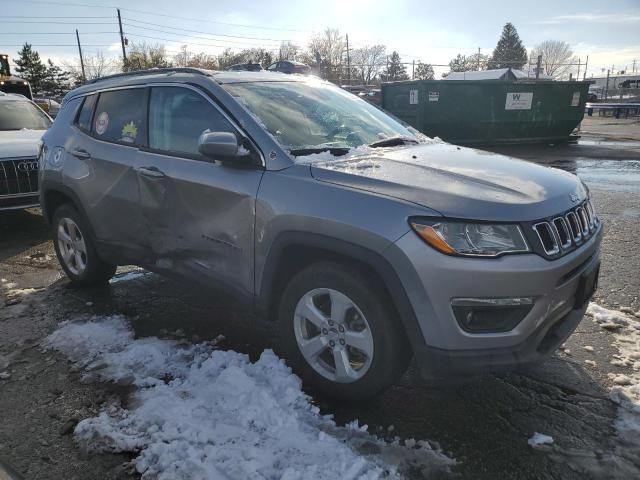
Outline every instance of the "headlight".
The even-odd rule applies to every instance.
[[[452,255],[473,256],[483,256],[494,257],[506,253],[521,253],[530,251],[519,225],[509,224],[472,223],[463,222],[417,219],[413,219],[409,222],[414,231],[429,245],[443,253]]]

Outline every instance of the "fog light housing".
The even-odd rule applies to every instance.
[[[531,310],[533,306],[533,297],[512,297],[510,298],[454,298],[451,302],[453,312],[460,327],[465,331],[471,333],[495,333],[508,332],[517,326]]]

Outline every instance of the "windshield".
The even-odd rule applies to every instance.
[[[259,82],[226,84],[222,86],[260,120],[265,129],[285,148],[291,150],[299,150],[317,147],[350,148],[366,145],[391,137],[401,137],[421,141],[409,129],[380,110],[354,95],[327,83],[319,82]]]
[[[50,126],[51,121],[41,110],[31,103],[27,101],[4,101],[0,103],[0,131],[28,129],[37,130],[45,130]]]

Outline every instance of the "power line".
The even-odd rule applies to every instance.
[[[251,45],[260,44],[260,42],[246,42],[214,38],[202,36],[188,34],[179,32],[170,32],[157,29],[153,29],[129,24],[125,23],[124,25],[128,27],[138,28],[155,32],[161,32],[166,34],[175,35],[181,37],[195,38],[200,39],[218,41],[226,43],[241,45]],[[129,31],[133,35],[137,35],[137,33]],[[273,48],[278,48],[275,44]]]
[[[123,11],[126,11],[158,16],[174,19],[189,20],[189,21],[202,22],[209,24],[214,24],[237,27],[278,31],[285,31],[307,33],[307,31],[296,29],[292,29],[275,27],[271,27],[260,25],[253,25],[230,23],[210,20],[208,19],[199,19],[158,13],[127,8],[122,8]]]
[[[129,37],[138,37],[145,38],[173,43],[177,43],[184,44],[184,41],[159,37],[144,35],[134,33],[130,33],[126,35]],[[221,48],[229,48],[229,45],[214,44],[204,43],[186,42],[190,45],[205,46]],[[258,42],[252,45],[260,45]],[[246,44],[246,46],[250,46],[252,44]]]
[[[150,25],[179,31],[183,31],[191,33],[195,33],[232,38],[247,39],[263,41],[272,41],[279,42],[289,40],[287,39],[275,39],[269,38],[251,37],[234,35],[213,33],[203,31],[174,27],[167,25],[160,24],[142,21],[129,18],[123,18],[124,22],[131,21],[146,25]],[[129,26],[150,30],[154,30],[150,28],[134,25],[129,24]],[[164,33],[172,33],[170,32],[166,32],[163,30],[155,30],[156,31],[160,31]]]
[[[7,18],[30,19],[87,19],[111,19],[111,16],[52,16],[22,16],[16,15],[18,16],[3,15],[3,18]]]
[[[12,21],[11,24],[55,24],[76,25],[113,25],[115,22],[81,22],[49,21],[24,21],[18,20],[20,21]]]
[[[285,31],[309,33],[303,30],[264,26],[265,25],[253,25],[232,23],[216,21],[207,19],[188,17],[177,16],[173,14],[165,14],[142,10],[127,8],[120,8],[124,11],[139,13],[146,15],[158,16],[173,19],[178,19],[204,23],[211,24],[215,24],[235,27],[266,30],[277,31]],[[21,3],[26,3],[50,5],[56,5],[74,7],[99,8],[104,9],[116,9],[117,7],[113,5],[94,5],[82,3],[74,3],[53,1],[33,0],[21,0]]]
[[[65,32],[0,32],[0,35],[75,35],[75,33]],[[119,32],[111,31],[109,32],[86,32],[82,34],[84,35],[110,34],[116,34]]]
[[[33,47],[72,47],[77,48],[77,44],[29,44]],[[88,44],[83,46],[92,47],[109,47],[113,44]],[[23,47],[25,44],[2,44],[0,47]]]

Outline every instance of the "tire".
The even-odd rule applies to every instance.
[[[288,361],[293,370],[301,377],[306,388],[329,398],[352,401],[365,400],[375,396],[396,382],[408,366],[411,356],[411,351],[401,322],[398,318],[385,290],[373,280],[354,268],[334,262],[324,261],[309,266],[292,277],[284,289],[280,302],[278,317],[278,350]],[[331,311],[334,307],[336,319],[332,319]],[[308,354],[303,354],[303,343]],[[316,308],[308,309],[309,304]],[[312,322],[307,317],[314,317]]]
[[[62,205],[55,211],[52,224],[54,248],[61,266],[72,283],[81,286],[90,286],[107,282],[115,273],[117,266],[103,261],[98,257],[91,231],[75,207],[68,203]]]

